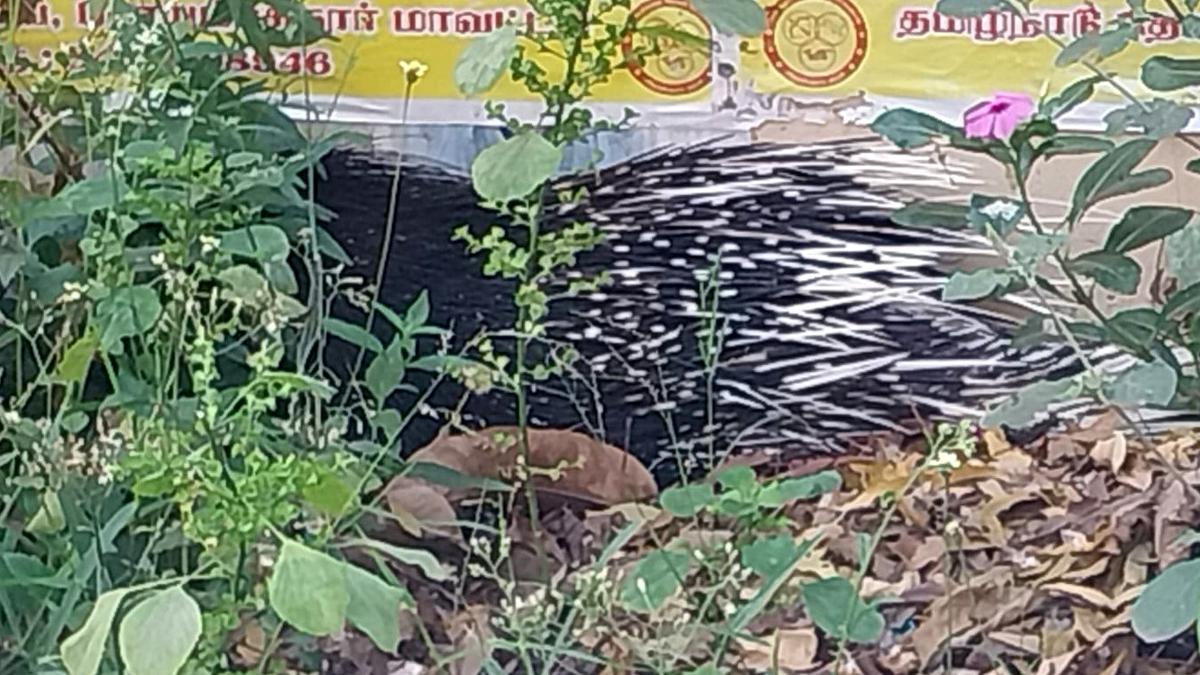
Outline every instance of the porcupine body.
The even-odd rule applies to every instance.
[[[1051,344],[1022,351],[1009,346],[1015,320],[999,312],[939,299],[954,260],[993,254],[986,244],[968,233],[904,228],[889,220],[909,188],[946,183],[945,166],[873,139],[806,145],[702,145],[665,149],[556,182],[557,190],[586,189],[584,199],[549,211],[547,229],[592,221],[606,238],[555,285],[559,291],[572,279],[607,272],[611,281],[597,290],[552,302],[546,322],[549,340],[573,345],[581,357],[568,378],[540,383],[531,394],[533,422],[540,425],[583,428],[624,446],[667,476],[683,457],[689,468],[702,463],[706,452],[763,448],[801,455],[845,451],[856,437],[879,431],[913,432],[913,421],[976,417],[990,403],[1035,380],[1073,375],[1081,367],[1070,347]],[[381,298],[398,306],[428,287],[436,321],[453,322],[460,338],[480,327],[503,328],[512,324],[511,285],[482,275],[480,260],[468,257],[450,233],[464,223],[481,230],[493,217],[478,209],[467,177],[426,166],[408,166],[403,170],[396,228]],[[340,155],[328,163],[329,178],[317,199],[339,216],[331,230],[368,273],[379,254],[394,166]],[[482,397],[466,407],[488,423],[512,423],[512,402],[504,397]],[[716,368],[706,368],[700,328],[715,315],[721,338]],[[701,287],[711,270],[718,276],[706,303]]]

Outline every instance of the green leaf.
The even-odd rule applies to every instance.
[[[60,649],[60,657],[69,675],[95,675],[99,668],[114,618],[121,602],[128,593],[128,589],[116,589],[103,593],[98,597],[83,626],[63,642]]]
[[[81,432],[87,424],[89,420],[88,415],[84,412],[76,410],[66,414],[62,420],[62,427],[70,433],[77,434]]]
[[[742,631],[765,610],[775,596],[790,578],[790,574],[786,572],[764,578],[764,582],[754,596],[739,608],[736,613],[727,620],[726,628],[732,633],[737,633]],[[801,543],[795,551],[793,560],[786,565],[788,571],[794,564],[812,548],[814,540],[808,539]],[[784,567],[781,560],[776,567]]]
[[[1149,154],[1157,143],[1152,139],[1138,138],[1120,145],[1095,161],[1081,176],[1075,188],[1070,212],[1068,218],[1072,221],[1093,205],[1105,199],[1148,187],[1146,179],[1135,181],[1132,172]],[[1136,176],[1144,176],[1155,172],[1148,171]],[[1169,181],[1170,173],[1166,171],[1167,175],[1163,182]]]
[[[783,535],[755,540],[747,544],[742,545],[739,550],[741,563],[764,579],[769,579],[781,574],[785,574],[792,568],[799,556],[799,548],[791,537]]]
[[[513,486],[495,479],[477,476],[472,476],[441,464],[430,462],[413,462],[408,465],[404,475],[413,478],[424,480],[438,485],[455,489],[474,489],[495,492],[508,493],[514,490]]]
[[[265,225],[255,225],[228,232],[222,235],[220,248],[228,253],[247,257],[264,262],[281,262],[286,260],[289,250],[289,243],[286,233],[278,227]]]
[[[354,490],[336,473],[332,469],[322,468],[315,483],[304,486],[302,493],[305,500],[316,509],[323,514],[334,517],[339,517],[345,513],[355,496]]]
[[[1110,231],[1104,246],[1105,250],[1120,253],[1127,253],[1170,236],[1187,226],[1194,215],[1192,211],[1176,207],[1148,206],[1139,206],[1128,209],[1121,219]]]
[[[66,525],[65,515],[58,492],[54,490],[47,490],[41,496],[38,510],[29,521],[28,526],[29,531],[41,534],[50,534],[62,531]]]
[[[433,581],[446,581],[453,578],[452,574],[430,553],[424,550],[403,548],[372,539],[355,539],[347,542],[346,546],[361,546],[373,549],[400,562],[414,566],[420,569],[426,577]]]
[[[325,329],[331,334],[351,344],[376,353],[384,352],[383,346],[379,339],[360,326],[332,317],[326,317],[323,322]]]
[[[1143,131],[1148,138],[1161,139],[1177,134],[1189,125],[1195,114],[1192,109],[1164,99],[1155,99],[1147,103],[1141,102],[1111,111],[1104,117],[1107,124],[1106,134],[1114,136],[1126,133],[1131,128],[1137,128]]]
[[[398,337],[392,343],[387,350],[375,357],[368,367],[365,376],[365,382],[369,391],[378,403],[382,404],[399,386],[402,382],[408,367],[408,362]]]
[[[1055,136],[1039,146],[1037,150],[1037,155],[1049,158],[1065,155],[1090,154],[1111,151],[1116,145],[1110,140],[1095,136],[1062,134]]]
[[[161,304],[157,293],[149,286],[134,286],[114,289],[109,296],[97,303],[96,314],[100,332],[100,346],[107,352],[111,352],[121,339],[145,334],[152,329],[161,312]]]
[[[967,228],[970,209],[964,206],[957,204],[919,200],[906,205],[892,213],[891,217],[892,221],[902,226],[922,228],[959,230]]]
[[[1183,19],[1182,24],[1182,33],[1184,37],[1195,40],[1200,40],[1200,15],[1191,14]],[[1197,0],[1185,0],[1190,10],[1195,11],[1197,4]]]
[[[980,233],[985,233],[988,225],[1001,237],[1005,237],[1015,229],[1017,225],[1026,215],[1026,209],[1022,203],[1010,199],[979,194],[972,194],[968,219],[973,229]]]
[[[1163,307],[1162,312],[1162,317],[1178,320],[1183,318],[1200,310],[1200,283],[1196,283],[1182,290],[1173,292]]]
[[[1142,81],[1149,89],[1157,91],[1174,91],[1200,85],[1200,58],[1183,59],[1162,55],[1157,55],[1149,58],[1142,64],[1141,77]]]
[[[1068,86],[1059,94],[1046,100],[1041,107],[1041,114],[1053,120],[1057,119],[1090,100],[1095,92],[1095,85],[1102,79],[1096,75],[1075,82]]]
[[[717,481],[724,489],[742,492],[747,492],[753,490],[757,485],[757,477],[753,469],[744,465],[734,465],[721,470],[717,475]]]
[[[785,504],[794,501],[814,498],[834,491],[840,488],[842,483],[841,476],[835,471],[825,471],[819,473],[798,478],[786,479],[777,483],[781,503]]]
[[[858,595],[853,585],[843,577],[830,577],[804,586],[802,592],[806,611],[813,622],[829,636],[835,639],[846,639],[853,642],[870,643],[877,641],[882,635],[885,625],[884,619],[878,610],[866,604]]]
[[[755,0],[691,0],[693,6],[718,32],[746,37],[756,37],[764,32],[766,25],[765,13],[761,5]]]
[[[174,675],[183,667],[198,642],[202,629],[202,620],[199,607],[193,598],[178,585],[156,593],[139,603],[126,614],[119,627],[118,642],[122,659],[129,675]]]
[[[708,483],[695,483],[685,486],[675,486],[664,491],[661,497],[661,503],[664,509],[676,517],[693,517],[715,501],[715,497],[712,485]]]
[[[24,266],[26,259],[26,252],[19,236],[15,231],[0,231],[0,288],[8,286]]]
[[[406,311],[404,319],[404,326],[410,331],[425,325],[428,321],[430,312],[429,294],[427,289],[423,289],[413,301]]]
[[[27,216],[25,220],[29,221],[38,218],[50,218],[74,215],[85,216],[99,210],[113,208],[123,200],[129,189],[122,174],[116,171],[102,170],[94,176],[67,186],[51,199],[40,203]]]
[[[1200,174],[1200,158],[1190,161],[1186,166],[1186,170],[1195,173]]]
[[[1155,309],[1146,307],[1140,307],[1120,311],[1109,317],[1108,323],[1112,329],[1109,333],[1109,338],[1132,349],[1143,349],[1149,346],[1157,336],[1161,325],[1162,317]]]
[[[396,587],[363,569],[353,565],[345,564],[347,586],[350,600],[347,609],[347,619],[356,627],[369,637],[379,649],[387,653],[394,653],[398,647],[401,637],[399,618],[401,608],[414,605],[412,599],[407,590]]]
[[[1074,273],[1083,275],[1093,279],[1104,288],[1127,295],[1135,293],[1140,282],[1142,270],[1140,265],[1133,259],[1120,253],[1102,250],[1088,253],[1077,257],[1067,262],[1067,268]]]
[[[1101,61],[1122,51],[1131,43],[1137,40],[1137,28],[1131,24],[1124,24],[1112,29],[1101,32],[1091,32],[1082,35],[1062,49],[1054,62],[1058,67],[1063,68],[1078,63],[1091,56],[1096,61]]]
[[[676,550],[654,550],[639,560],[621,582],[619,592],[619,599],[624,606],[634,611],[650,612],[659,608],[680,589],[682,580],[690,569],[692,558],[688,553]]]
[[[1053,233],[1043,234],[1029,233],[1020,235],[1013,248],[1012,253],[1013,260],[1017,265],[1026,270],[1032,270],[1044,262],[1046,258],[1062,246],[1066,240],[1065,235]]]
[[[488,201],[505,202],[525,197],[552,177],[562,162],[562,150],[533,131],[525,131],[486,148],[475,158],[471,168],[472,182],[479,195]]]
[[[1132,607],[1132,626],[1135,633],[1140,639],[1150,643],[1164,642],[1180,634],[1195,622],[1200,612],[1200,560],[1189,560],[1169,566],[1148,583]]]
[[[64,353],[58,365],[55,375],[55,380],[59,382],[78,382],[84,378],[87,373],[95,352],[99,345],[99,340],[96,336],[94,331],[89,329],[82,336],[75,340]]]
[[[516,53],[517,43],[517,31],[514,25],[509,24],[497,30],[472,40],[460,54],[453,68],[454,82],[461,93],[469,97],[484,93],[493,87],[500,78],[508,69]]]
[[[1194,219],[1191,223],[1167,238],[1165,246],[1168,272],[1179,280],[1181,285],[1188,286],[1200,282],[1200,265],[1196,264],[1200,257],[1200,219]]]
[[[1016,429],[1024,428],[1030,424],[1053,403],[1077,396],[1082,392],[1082,386],[1073,378],[1053,381],[1043,381],[1028,385],[989,411],[982,421],[985,427],[999,427],[1004,426]]]
[[[995,11],[1016,11],[1007,0],[938,0],[935,11],[948,16],[961,17],[977,17]]]
[[[291,540],[284,540],[279,557],[267,586],[270,605],[282,620],[303,632],[316,636],[331,635],[341,629],[345,621],[349,600],[345,567],[340,561]]]
[[[1178,374],[1172,366],[1160,360],[1147,363],[1141,363],[1120,374],[1105,390],[1107,396],[1113,402],[1127,407],[1156,406],[1166,406],[1170,404],[1178,387]]]
[[[972,300],[987,297],[997,290],[1004,287],[1011,281],[1011,277],[1005,270],[983,269],[973,272],[955,272],[947,282],[943,292],[943,299],[947,301],[962,300]]]
[[[961,136],[961,130],[927,114],[908,109],[900,108],[885,112],[874,120],[871,125],[872,131],[886,138],[899,147],[905,149],[917,148],[929,144],[936,136],[953,137]]]

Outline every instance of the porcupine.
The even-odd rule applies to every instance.
[[[1072,347],[1054,343],[1018,350],[1009,342],[1020,314],[941,299],[941,289],[956,260],[995,255],[989,243],[969,232],[901,227],[889,218],[915,187],[945,184],[951,167],[872,138],[809,144],[702,144],[661,149],[603,168],[555,180],[556,193],[585,188],[583,199],[549,209],[545,227],[552,229],[574,222],[593,222],[606,238],[555,285],[607,271],[611,281],[595,291],[552,302],[546,322],[548,339],[570,344],[581,356],[575,377],[536,385],[530,395],[532,419],[537,426],[580,427],[605,436],[655,467],[660,480],[674,476],[680,456],[693,468],[708,451],[766,449],[801,455],[845,451],[860,437],[878,431],[914,433],[914,422],[979,418],[983,410],[1028,383],[1073,375],[1083,368]],[[479,208],[468,177],[427,164],[407,164],[402,174],[394,239],[380,298],[400,305],[428,287],[436,320],[455,321],[460,337],[483,325],[495,329],[512,325],[511,284],[482,276],[480,260],[469,257],[451,232],[465,223],[480,228],[496,218]],[[386,159],[337,153],[325,162],[330,177],[318,190],[318,200],[338,216],[331,229],[368,275],[377,263],[394,168]],[[722,349],[712,378],[702,363],[698,329],[709,313],[701,304],[700,282],[716,270],[716,314],[722,327]],[[467,408],[487,423],[512,423],[512,399],[492,396],[476,400]],[[1038,309],[1018,295],[1011,307],[1027,313]],[[1068,402],[1059,416],[1087,409],[1082,402]],[[1098,361],[1113,364],[1116,352],[1096,352]]]

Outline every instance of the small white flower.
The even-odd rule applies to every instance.
[[[1008,221],[1015,217],[1020,211],[1021,207],[1019,203],[1013,201],[998,199],[989,204],[980,210],[980,213],[990,218]]]

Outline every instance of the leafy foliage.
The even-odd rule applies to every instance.
[[[1137,41],[1141,23],[1152,20],[1144,2],[1129,2],[1132,11],[1100,31],[1084,34],[1062,47],[1055,62],[1060,66],[1082,64],[1094,74],[1044,99],[1033,118],[1024,122],[1007,138],[987,138],[976,144],[964,143],[954,128],[903,108],[881,115],[873,127],[901,147],[916,147],[944,137],[955,147],[988,156],[1002,164],[1017,181],[1017,200],[1034,233],[1015,234],[990,222],[982,228],[1008,266],[953,276],[947,286],[945,297],[963,299],[1000,296],[1018,289],[1030,291],[1044,309],[1054,329],[1045,336],[1069,344],[1087,369],[1077,377],[1032,383],[990,411],[984,423],[1026,427],[1058,402],[1089,394],[1102,404],[1126,408],[1125,419],[1135,421],[1143,408],[1196,411],[1200,406],[1194,383],[1200,360],[1196,296],[1194,210],[1178,206],[1141,203],[1126,210],[1109,229],[1103,248],[1076,254],[1066,251],[1064,233],[1080,225],[1096,207],[1117,197],[1137,195],[1170,182],[1175,177],[1165,168],[1142,168],[1162,140],[1179,133],[1194,120],[1194,110],[1166,98],[1140,99],[1098,64]],[[1171,566],[1149,584],[1133,609],[1133,630],[1143,639],[1155,642],[1173,638],[1195,622],[1198,613],[1195,566],[1190,562]],[[1061,223],[1050,224],[1029,199],[1029,180],[1035,163],[1066,149],[1101,153],[1080,175]],[[1130,253],[1151,246],[1161,247],[1167,261],[1165,273],[1174,277],[1172,289],[1155,295],[1154,305],[1113,312],[1105,311],[1097,300],[1097,287],[1121,294],[1134,295],[1147,275]],[[1127,105],[1106,115],[1110,140],[1080,140],[1059,130],[1056,120],[1091,100],[1101,88],[1126,97]],[[1144,59],[1139,73],[1142,85],[1153,92],[1175,92],[1200,86],[1200,60],[1156,54]],[[897,223],[914,226],[963,228],[961,205],[909,206],[892,216]],[[1140,361],[1116,374],[1092,369],[1089,351],[1098,343],[1119,347]],[[1029,4],[942,0],[938,9],[960,16],[979,16],[1002,6],[1019,15]],[[1061,280],[1069,292],[1059,296],[1074,302],[1088,319],[1083,322],[1053,306],[1045,294]],[[1200,22],[1195,2],[1180,4],[1166,3],[1186,35]],[[1115,136],[1132,131],[1136,137],[1117,144]],[[1057,279],[1045,272],[1046,263],[1056,269]],[[1200,150],[1194,141],[1184,140],[1191,149]]]

